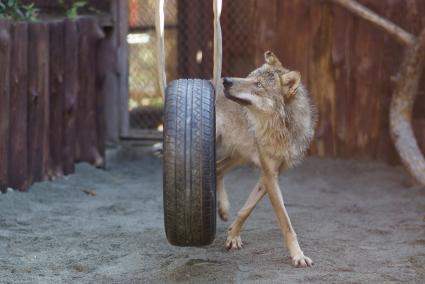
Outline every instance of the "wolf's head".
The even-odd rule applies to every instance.
[[[256,135],[257,142],[262,146],[273,145],[286,145],[280,148],[282,153],[276,153],[276,147],[270,147],[273,156],[283,156],[286,162],[286,166],[289,167],[299,162],[303,156],[308,146],[314,135],[314,130],[317,118],[316,112],[314,107],[311,103],[308,93],[301,83],[300,72],[292,71],[284,68],[276,56],[268,50],[265,54],[265,64],[255,70],[246,78],[223,78],[224,93],[226,97],[242,105],[246,110],[246,115],[251,128]]]
[[[290,101],[296,95],[301,83],[301,77],[299,72],[295,71],[290,71],[284,68],[278,58],[272,52],[268,51],[265,54],[265,64],[252,72],[245,78],[223,78],[224,93],[226,97],[236,102],[253,110],[269,112],[276,109],[276,107],[283,106]]]

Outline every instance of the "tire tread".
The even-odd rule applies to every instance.
[[[214,90],[209,81],[197,79],[182,79],[171,82],[167,88],[164,113],[165,117],[164,134],[164,219],[167,238],[171,244],[181,246],[200,246],[210,244],[214,239],[216,231],[215,172],[215,103]]]

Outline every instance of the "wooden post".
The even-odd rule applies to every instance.
[[[98,41],[104,36],[94,18],[83,18],[78,21],[79,29],[82,31],[80,39],[79,76],[80,82],[78,106],[78,118],[77,122],[78,136],[78,140],[77,145],[79,160],[91,163],[98,166],[102,166],[104,162],[101,154],[97,148],[96,119],[96,63],[96,54]]]
[[[48,158],[49,140],[48,132],[49,126],[49,31],[48,24],[40,22],[29,24],[29,39],[28,58],[29,62],[28,69],[28,133],[28,155],[29,179],[30,183],[43,180],[47,171],[47,164],[45,160]]]
[[[64,174],[66,175],[74,172],[76,156],[76,128],[78,95],[79,87],[78,81],[79,77],[78,50],[79,43],[78,40],[79,36],[78,29],[76,22],[68,20],[65,23],[65,75],[64,81],[65,86],[64,101],[63,126],[64,131],[63,136],[63,148],[62,152],[63,168]]]
[[[119,137],[119,88],[118,81],[116,76],[118,68],[118,60],[116,50],[114,46],[113,34],[112,30],[108,28],[106,31],[105,37],[99,44],[97,54],[97,69],[96,74],[97,100],[97,119],[98,147],[99,151],[104,158],[105,156],[105,142],[113,145],[118,143]]]
[[[10,91],[9,87],[10,69],[10,57],[11,47],[10,28],[9,24],[3,21],[0,21],[0,66],[2,66],[0,69],[0,191],[4,193],[7,189],[8,179],[8,173],[9,131]]]
[[[119,98],[119,103],[117,106],[119,109],[119,118],[110,116],[108,110],[113,107],[110,105],[114,100],[107,101],[106,104],[107,118],[108,116],[107,123],[112,127],[105,127],[109,131],[115,131],[107,133],[107,137],[117,138],[114,126],[117,120],[119,120],[119,136],[128,136],[129,130],[129,121],[128,98],[128,45],[127,41],[128,29],[128,1],[116,0],[111,0],[111,14],[114,22],[116,23],[113,32],[114,41],[117,52],[118,64],[117,76],[116,79],[118,82],[119,87],[117,95]],[[115,112],[110,113],[114,114]]]
[[[64,94],[65,89],[64,81],[65,53],[64,38],[65,40],[64,31],[64,25],[63,21],[58,21],[50,24],[50,103],[50,165],[51,169],[50,176],[63,176],[62,161],[63,133],[63,126]]]
[[[11,65],[10,106],[10,123],[9,158],[9,183],[11,187],[15,189],[24,190],[29,185],[28,176],[28,166],[27,162],[28,158],[27,120],[27,110],[28,106],[27,93],[28,78],[27,74],[28,66],[28,24],[24,22],[15,22],[12,26],[12,41],[11,62],[14,62]]]
[[[123,36],[119,34],[121,29],[125,28],[125,23],[121,23],[126,20],[119,17],[119,9],[126,9],[125,5],[127,1],[111,1],[110,8],[113,19],[110,26],[104,26],[105,38],[101,43],[99,47],[98,58],[98,71],[99,79],[103,81],[98,83],[104,98],[104,112],[107,117],[105,120],[104,135],[105,141],[107,145],[114,146],[118,144],[121,132],[126,134],[127,130],[124,126],[128,127],[125,122],[121,125],[121,120],[128,121],[128,107],[124,108],[121,104],[128,106],[128,96],[127,91],[121,91],[121,89],[125,90],[126,88],[122,86],[122,82],[120,74],[126,71],[126,67],[122,67],[121,58],[126,58],[126,55],[120,55],[120,52],[127,52],[122,48],[120,48],[119,43]],[[127,113],[121,113],[125,111]]]

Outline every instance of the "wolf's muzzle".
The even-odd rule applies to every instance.
[[[250,101],[243,99],[237,97],[230,94],[229,89],[233,86],[233,82],[232,79],[228,78],[224,77],[226,78],[223,78],[224,93],[225,97],[243,106],[251,105],[252,104]]]

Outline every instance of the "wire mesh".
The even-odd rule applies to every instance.
[[[179,78],[199,78],[208,79],[212,78],[213,62],[213,9],[211,0],[199,0],[195,1],[183,0],[165,0],[165,43],[167,80],[169,81]],[[130,31],[128,36],[129,48],[129,97],[130,127],[137,129],[162,130],[163,101],[161,97],[157,80],[156,57],[156,39],[154,23],[155,13],[155,0],[129,0],[129,21]],[[254,59],[255,49],[253,39],[254,9],[254,0],[224,0],[223,5],[222,20],[223,40],[223,76],[246,76],[254,67]]]

